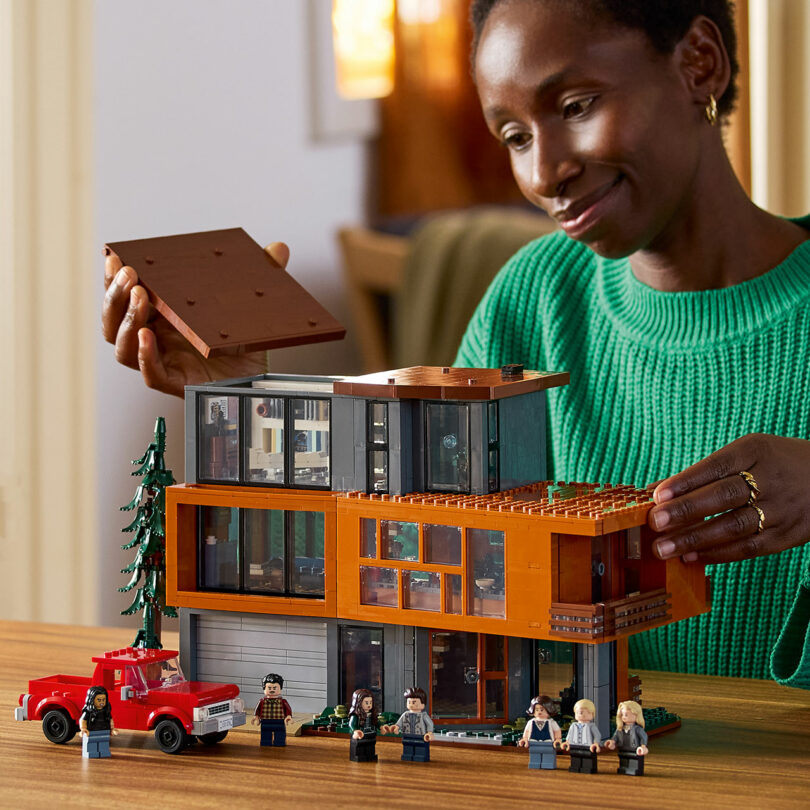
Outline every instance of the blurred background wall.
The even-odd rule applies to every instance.
[[[168,463],[182,481],[182,403],[144,389],[138,374],[117,365],[99,330],[103,269],[102,246],[105,241],[241,225],[260,243],[282,238],[292,246],[291,273],[350,328],[348,341],[273,353],[270,365],[280,371],[354,373],[363,369],[349,300],[336,236],[339,226],[377,224],[388,218],[485,203],[515,203],[504,156],[485,138],[467,73],[466,0],[399,0],[396,33],[395,91],[382,102],[336,105],[329,65],[331,0],[141,0],[0,0],[0,373],[4,405],[0,428],[0,617],[89,624],[138,623],[118,616],[128,597],[117,592],[131,553],[120,551],[125,516],[118,510],[135,492],[129,461],[146,449],[157,414],[166,416],[169,435]],[[736,169],[758,203],[781,214],[810,211],[810,107],[807,90],[810,65],[810,14],[806,0],[740,0],[744,64],[750,63],[750,106],[744,103],[727,136]]]

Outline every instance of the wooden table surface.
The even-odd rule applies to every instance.
[[[810,692],[782,687],[770,682],[642,672],[644,703],[649,706],[663,705],[683,718],[681,730],[652,739],[644,778],[615,775],[616,754],[601,755],[598,775],[569,774],[564,768],[566,757],[560,757],[558,771],[527,771],[528,754],[518,749],[482,750],[471,747],[432,747],[430,764],[402,763],[398,743],[378,743],[379,763],[350,763],[346,740],[289,737],[286,749],[260,749],[256,727],[234,730],[218,747],[195,746],[180,755],[166,755],[157,748],[152,732],[123,732],[113,739],[111,760],[83,760],[78,736],[66,746],[53,745],[44,738],[39,722],[14,722],[13,710],[31,678],[57,674],[91,674],[90,656],[129,644],[133,631],[0,621],[0,746],[0,808],[165,808],[320,807],[508,808],[512,807],[619,808],[810,808]],[[177,635],[166,633],[163,640],[166,647],[176,646]]]

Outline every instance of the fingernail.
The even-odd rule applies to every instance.
[[[125,287],[128,282],[129,278],[127,273],[121,268],[117,273],[114,279],[113,283],[117,286],[122,289]]]
[[[697,561],[699,554],[695,551],[691,551],[684,554],[681,558],[686,562],[693,562]]]
[[[653,514],[652,521],[655,529],[660,531],[666,527],[670,522],[670,515],[666,509]]]
[[[667,558],[672,556],[675,551],[675,546],[674,542],[667,540],[661,540],[656,545],[657,552],[660,558]]]
[[[654,494],[654,499],[655,503],[659,504],[673,499],[674,495],[671,489],[667,488],[657,490]]]

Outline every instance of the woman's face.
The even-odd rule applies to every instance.
[[[656,53],[643,31],[621,27],[555,3],[532,0],[507,0],[494,8],[484,27],[475,61],[475,78],[489,130],[508,148],[514,175],[525,198],[554,217],[569,235],[608,257],[622,257],[667,239],[667,230],[685,215],[699,161],[701,120],[680,67],[679,47],[671,56]]]

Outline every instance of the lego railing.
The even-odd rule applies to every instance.
[[[564,603],[552,603],[550,610],[551,635],[580,640],[599,641],[611,637],[655,626],[666,621],[670,614],[671,604],[671,595],[662,589],[628,597],[592,604]]]

